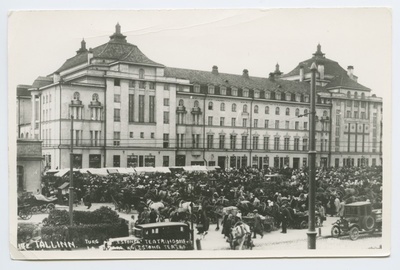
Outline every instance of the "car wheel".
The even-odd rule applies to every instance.
[[[331,233],[332,237],[338,238],[341,234],[341,230],[339,226],[338,225],[334,225],[331,230]]]
[[[47,212],[49,213],[55,209],[55,205],[53,203],[49,203],[46,208],[47,208]]]
[[[34,214],[38,213],[39,209],[37,206],[33,206],[32,208],[31,206],[31,210],[32,214]]]
[[[355,227],[355,226],[351,228],[349,232],[350,239],[354,241],[358,239],[359,235],[359,231],[358,227]]]

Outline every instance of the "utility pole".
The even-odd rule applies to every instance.
[[[309,202],[309,211],[308,230],[307,234],[308,244],[308,249],[316,249],[316,237],[317,233],[315,229],[315,196],[316,190],[315,175],[316,167],[315,169],[316,159],[316,151],[315,142],[316,128],[315,124],[316,120],[316,110],[315,106],[316,96],[316,77],[317,67],[315,61],[311,66],[311,85],[310,108],[310,113],[309,117],[310,125],[309,135],[310,139],[310,146],[308,154],[309,160],[309,192],[308,196]]]
[[[74,158],[73,149],[73,122],[74,118],[72,114],[71,116],[71,126],[70,133],[71,138],[70,143],[70,174],[69,193],[69,208],[70,224],[72,227],[73,223],[73,207],[74,199],[73,180],[73,162]]]

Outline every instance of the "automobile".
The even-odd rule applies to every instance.
[[[363,202],[356,202],[344,205],[344,215],[338,220],[334,223],[330,233],[334,237],[339,237],[342,235],[348,234],[351,240],[357,240],[361,232],[367,232],[372,234],[377,230],[381,231],[382,227],[382,209],[372,209],[371,203],[367,201]]]
[[[128,237],[112,238],[102,245],[103,250],[193,250],[194,247],[192,237],[191,238],[192,232],[188,224],[181,222],[160,222],[156,223],[139,224],[134,226],[132,235]]]

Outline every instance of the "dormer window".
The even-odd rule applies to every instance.
[[[194,93],[200,93],[200,86],[198,85],[194,85]]]
[[[256,90],[254,92],[254,98],[260,98],[260,91]]]
[[[215,94],[215,90],[214,86],[210,85],[209,87],[208,85],[208,93],[211,94]]]
[[[73,95],[73,99],[79,101],[80,99],[80,93],[79,92],[75,92]]]
[[[270,92],[269,91],[265,91],[265,99],[270,99]]]
[[[309,102],[309,95],[305,95],[304,98],[304,102]]]
[[[249,97],[249,90],[247,89],[243,89],[243,97]]]
[[[226,87],[221,87],[220,90],[220,94],[222,95],[226,95]]]
[[[145,75],[145,73],[144,69],[140,68],[142,69],[139,69],[139,79],[144,79]]]
[[[238,90],[236,88],[232,88],[232,92],[231,90],[232,96],[237,96],[238,94]]]
[[[277,92],[275,92],[275,98],[276,100],[280,100],[281,98],[281,93]]]

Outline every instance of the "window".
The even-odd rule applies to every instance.
[[[354,118],[356,118],[357,120],[358,116],[358,111],[354,111]]]
[[[265,114],[269,114],[269,106],[266,106],[265,109]]]
[[[365,99],[365,93],[361,93],[361,99]]]
[[[225,147],[225,135],[220,135],[219,138],[219,149],[224,149]]]
[[[237,96],[238,94],[238,90],[235,88],[234,87],[231,91],[232,96]]]
[[[307,116],[308,114],[308,109],[304,109],[304,115]]]
[[[361,119],[366,119],[366,113],[365,112],[361,112]]]
[[[144,132],[140,132],[140,138],[142,138],[143,140],[144,136]]]
[[[139,88],[141,89],[145,89],[145,82],[143,81],[139,81]]]
[[[178,106],[184,106],[184,102],[183,99],[180,99],[178,103]]]
[[[308,151],[308,139],[303,139],[303,151]]]
[[[258,128],[258,119],[254,119],[254,128]]]
[[[192,134],[192,147],[195,148],[199,148],[200,136],[199,134]]]
[[[269,137],[264,137],[263,145],[263,149],[265,150],[269,150]]]
[[[275,120],[275,129],[279,129],[279,120]]]
[[[220,126],[224,126],[225,118],[226,117],[220,117]]]
[[[254,113],[257,114],[258,114],[259,110],[259,109],[258,105],[255,105],[254,109]]]
[[[289,129],[289,121],[285,121],[285,129]]]
[[[366,107],[366,103],[367,102],[363,101],[361,103],[361,108],[365,108]]]
[[[116,122],[120,122],[120,109],[114,108],[114,121]]]
[[[279,150],[279,144],[280,138],[279,137],[275,137],[274,140],[274,150]]]
[[[226,88],[225,87],[221,87],[220,90],[220,94],[222,95],[226,95]]]
[[[212,116],[208,116],[208,125],[211,126],[213,125],[213,117]]]
[[[297,120],[295,123],[295,130],[298,130],[299,128],[299,123]]]
[[[284,138],[284,150],[289,150],[289,138]]]
[[[208,105],[208,110],[213,110],[213,102],[209,102]]]
[[[145,73],[144,69],[140,68],[142,69],[139,69],[139,79],[144,79],[145,75]]]
[[[199,107],[199,103],[196,99],[194,102],[194,107],[197,108]]]
[[[354,99],[357,99],[358,97],[358,93],[356,91],[354,94]]]
[[[207,147],[208,149],[212,149],[213,147],[213,139],[214,141],[213,135],[207,135]]]
[[[129,94],[129,110],[128,114],[129,122],[134,122],[134,94]]]
[[[247,119],[243,119],[242,125],[243,127],[247,127]]]
[[[254,98],[260,98],[260,91],[254,91]]]
[[[120,155],[114,155],[113,158],[113,167],[120,167]]]
[[[325,109],[323,112],[323,116],[326,117],[328,116],[328,113]]]
[[[237,107],[235,103],[233,103],[232,106],[232,112],[236,112],[236,107]]]
[[[134,88],[135,88],[136,84],[136,82],[134,81],[129,81],[129,87]]]
[[[139,122],[143,123],[144,121],[144,106],[145,108],[144,104],[145,96],[143,95],[139,95]]]
[[[352,102],[353,101],[349,100],[346,102],[347,106],[348,107],[352,107]]]
[[[96,93],[95,92],[92,96],[92,101],[98,101],[99,99],[99,95]]]
[[[120,79],[116,78],[114,80],[114,86],[120,86]]]
[[[231,126],[234,127],[236,126],[236,118],[232,118],[231,121]]]
[[[79,92],[75,92],[73,95],[73,99],[76,100],[80,100],[80,93]]]
[[[150,123],[154,123],[155,121],[155,96],[149,96],[149,121]]]
[[[155,88],[155,83],[151,82],[148,83],[149,89],[154,90]]]
[[[169,90],[170,89],[170,85],[166,83],[164,85],[164,90]]]
[[[253,149],[256,150],[258,149],[258,143],[259,137],[257,136],[253,136]]]
[[[350,98],[351,98],[351,92],[349,90],[347,93],[347,97]]]
[[[295,111],[295,116],[299,116],[299,110],[298,107]]]
[[[347,111],[346,114],[347,118],[351,118],[351,111]]]
[[[130,138],[133,138],[134,137],[134,133],[132,132],[130,132]]]
[[[151,132],[151,137],[150,135],[151,139],[154,139],[154,132]]]
[[[209,86],[208,89],[208,93],[211,94],[215,94],[215,90],[214,86]]]
[[[114,102],[116,103],[120,103],[121,101],[121,95],[119,94],[114,94]]]
[[[267,91],[265,93],[265,99],[269,99],[270,97],[270,93],[271,92]]]
[[[164,106],[169,106],[169,98],[164,98]],[[182,102],[183,102],[183,101],[182,100]]]
[[[220,106],[220,111],[225,111],[225,103],[221,103]]]
[[[243,97],[249,97],[249,90],[245,89],[243,89]]]
[[[164,111],[163,118],[163,123],[165,124],[169,124],[169,112],[168,111]]]
[[[242,149],[247,149],[247,136],[242,136]]]
[[[285,113],[288,117],[290,114],[290,109],[288,108],[286,108],[286,111]]]
[[[294,141],[294,149],[295,151],[299,151],[299,143],[300,139],[299,138],[295,138]]]
[[[359,107],[359,101],[354,101],[354,107]]]
[[[269,120],[265,120],[265,128],[269,128]]]
[[[169,156],[163,156],[163,167],[168,167],[169,165]]]
[[[113,138],[114,140],[113,145],[115,146],[119,146],[120,144],[120,132],[114,132],[114,138]]]
[[[275,112],[276,115],[279,115],[280,113],[280,108],[278,107],[276,107]]]
[[[307,130],[308,128],[308,122],[304,122],[303,124],[304,126],[304,130]]]
[[[169,146],[169,135],[168,133],[164,133],[163,136],[163,148],[168,148]]]
[[[248,108],[247,104],[244,104],[243,107],[243,113],[247,113],[248,112],[247,109]]]
[[[194,85],[194,93],[200,93],[200,86],[198,85]]]
[[[236,149],[236,135],[231,135],[230,138],[230,149],[234,149],[232,150]]]

